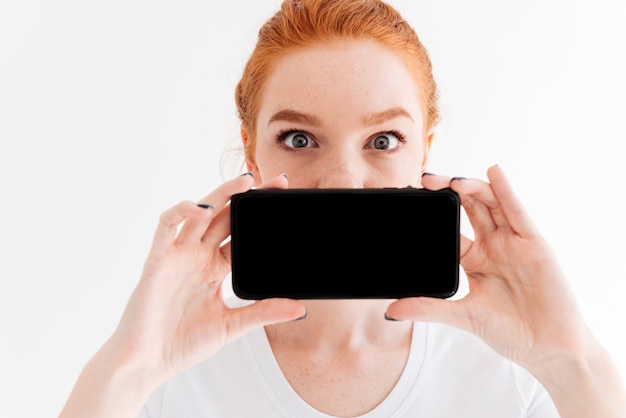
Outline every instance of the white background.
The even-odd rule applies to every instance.
[[[56,416],[81,368],[112,331],[139,276],[159,213],[182,199],[198,199],[226,178],[239,173],[239,158],[228,151],[239,139],[233,91],[260,24],[274,11],[279,1],[117,0],[96,2],[73,0],[25,0],[1,2],[0,16],[0,415],[7,417]],[[394,0],[430,51],[441,94],[442,120],[431,157],[430,172],[484,178],[487,167],[497,163],[505,169],[527,207],[557,253],[577,295],[587,321],[626,374],[625,302],[626,258],[623,163],[626,137],[626,2],[622,0],[534,0],[523,2],[441,0]],[[231,155],[220,169],[224,153]]]

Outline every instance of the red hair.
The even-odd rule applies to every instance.
[[[387,47],[399,56],[414,76],[420,88],[420,99],[423,106],[425,117],[424,125],[427,132],[438,122],[439,114],[437,104],[437,86],[432,74],[432,66],[427,51],[412,28],[394,8],[379,0],[284,0],[281,9],[261,27],[256,45],[244,69],[242,77],[237,86],[235,96],[242,129],[246,132],[245,151],[248,156],[253,154],[256,131],[256,120],[265,82],[279,59],[292,50],[327,41],[339,39],[372,39]]]

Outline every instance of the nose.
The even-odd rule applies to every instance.
[[[365,183],[365,174],[364,169],[357,157],[352,155],[348,152],[335,152],[319,160],[317,170],[318,175],[317,188],[363,188]]]

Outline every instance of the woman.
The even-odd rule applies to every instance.
[[[198,202],[183,202],[163,213],[142,276],[116,331],[85,367],[60,417],[289,416],[322,417],[326,416],[551,417],[626,416],[624,388],[612,361],[585,325],[554,256],[526,214],[499,166],[488,169],[488,183],[477,179],[450,178],[426,173],[429,149],[437,120],[436,87],[427,53],[412,30],[393,9],[378,0],[286,0],[280,11],[264,25],[236,92],[248,173],[223,184]],[[463,237],[460,260],[470,282],[470,295],[459,301],[419,298],[396,300],[265,300],[250,304],[222,299],[221,285],[230,268],[228,199],[253,187],[346,188],[405,187],[454,188],[474,228],[474,240]]]

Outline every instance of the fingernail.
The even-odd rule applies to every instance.
[[[466,178],[464,177],[454,177],[449,181],[451,182],[457,180],[466,180]]]
[[[280,174],[287,179],[288,179],[288,175],[285,173]]]
[[[294,321],[299,321],[304,319],[307,318],[308,314],[308,311],[305,311],[305,314],[302,316],[298,318],[294,319]]]
[[[208,204],[197,204],[198,207],[206,209],[213,209],[213,206]]]
[[[384,318],[389,321],[400,321],[397,319],[395,319],[388,316],[386,312],[384,315]]]
[[[245,172],[247,173],[243,173],[241,176],[249,175],[250,176],[254,178],[254,174],[251,172]]]
[[[425,172],[424,172],[421,177],[429,176],[434,175],[433,173]]]

